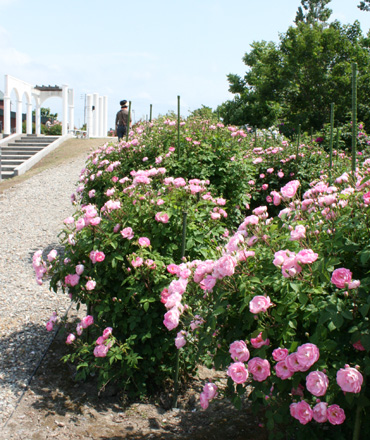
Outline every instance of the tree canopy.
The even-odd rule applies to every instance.
[[[330,16],[331,10],[325,7],[331,0],[302,0],[294,26],[289,27],[287,31],[279,36],[279,43],[261,41],[252,43],[250,52],[244,54],[243,61],[247,68],[244,77],[233,74],[228,74],[229,91],[235,95],[233,100],[223,103],[220,107],[220,113],[226,123],[238,125],[248,124],[266,127],[274,124],[290,122],[295,126],[301,125],[306,130],[312,127],[318,129],[329,119],[331,102],[335,103],[335,118],[337,122],[348,122],[348,117],[351,110],[351,64],[356,62],[358,66],[358,117],[364,122],[370,124],[370,34],[363,36],[358,20],[351,25],[343,25],[337,21],[331,23],[325,22]]]

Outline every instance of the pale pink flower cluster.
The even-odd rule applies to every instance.
[[[112,335],[112,331],[113,331],[111,327],[107,327],[103,332],[102,336],[99,337],[96,341],[96,345],[93,353],[95,357],[106,357],[107,353],[113,344],[113,342],[107,339]]]
[[[343,423],[346,417],[345,416],[344,410],[335,404],[328,407],[326,402],[318,402],[313,408],[305,401],[303,400],[297,403],[292,403],[290,406],[290,412],[291,416],[298,420],[302,424],[304,425],[308,423],[313,419],[319,423],[323,423],[327,421],[334,425],[338,425]]]
[[[47,272],[48,270],[47,266],[45,262],[42,258],[42,251],[40,250],[34,253],[32,260],[32,265],[35,272],[36,278],[37,283],[40,285],[42,284],[42,280],[44,276]]]
[[[93,264],[95,264],[104,261],[105,257],[105,255],[102,251],[94,250],[90,252],[89,257]]]
[[[49,320],[46,324],[46,330],[50,332],[51,331],[53,330],[54,325],[57,321],[58,319],[57,314],[58,313],[54,312],[53,313]]]
[[[277,362],[274,368],[277,376],[283,380],[285,380],[293,376],[294,373],[298,371],[303,372],[307,371],[318,360],[320,355],[318,347],[314,344],[310,343],[306,343],[298,347],[297,351],[288,355],[288,350],[279,348],[273,351],[273,357]]]
[[[301,265],[307,264],[311,264],[318,259],[318,254],[313,252],[311,249],[303,249],[296,254],[288,250],[281,250],[275,253],[273,263],[277,267],[281,267],[282,273],[285,278],[290,278],[295,276],[302,271]]]

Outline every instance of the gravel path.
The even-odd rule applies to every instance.
[[[32,254],[39,249],[43,249],[45,258],[50,250],[58,246],[58,234],[63,226],[63,220],[74,212],[69,196],[74,192],[79,174],[85,163],[86,154],[63,165],[49,169],[0,194],[0,428],[7,422],[50,342],[53,337],[53,332],[48,333],[45,328],[45,324],[55,310],[62,317],[70,305],[70,299],[66,296],[49,291],[47,283],[42,286],[37,285],[32,266]]]

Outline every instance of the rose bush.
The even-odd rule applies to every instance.
[[[356,177],[350,174],[350,158],[343,153],[335,153],[333,175],[328,177],[328,156],[318,145],[292,144],[270,131],[260,132],[257,139],[251,131],[195,120],[181,122],[180,149],[177,143],[176,121],[164,120],[136,127],[127,142],[106,144],[90,155],[72,202],[76,205],[76,213],[66,220],[63,235],[64,257],[53,254],[44,259],[41,252],[35,254],[33,261],[38,282],[49,274],[52,289],[67,292],[73,301],[88,306],[88,315],[70,333],[67,340],[72,352],[65,358],[76,363],[80,379],[98,373],[102,385],[113,379],[129,390],[142,393],[159,386],[172,374],[177,349],[183,374],[201,361],[226,370],[229,377],[227,393],[237,406],[250,380],[254,389],[250,397],[265,413],[269,430],[281,425],[296,438],[322,438],[323,428],[327,437],[347,438],[352,426],[359,426],[360,416],[368,411],[369,399],[364,383],[370,371],[369,297],[367,293],[370,280],[367,274],[370,257],[368,234],[370,198],[366,179],[370,169],[366,150],[359,156]],[[217,394],[213,384],[206,386],[201,396],[201,404],[204,409]],[[185,259],[181,261],[183,224],[186,219]],[[53,316],[48,323],[49,330],[56,321]],[[284,438],[281,430],[273,438]]]

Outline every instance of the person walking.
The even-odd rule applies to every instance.
[[[117,112],[116,117],[115,125],[119,143],[123,138],[126,133],[128,120],[128,109],[127,100],[123,100],[121,101],[120,102],[121,110]]]

